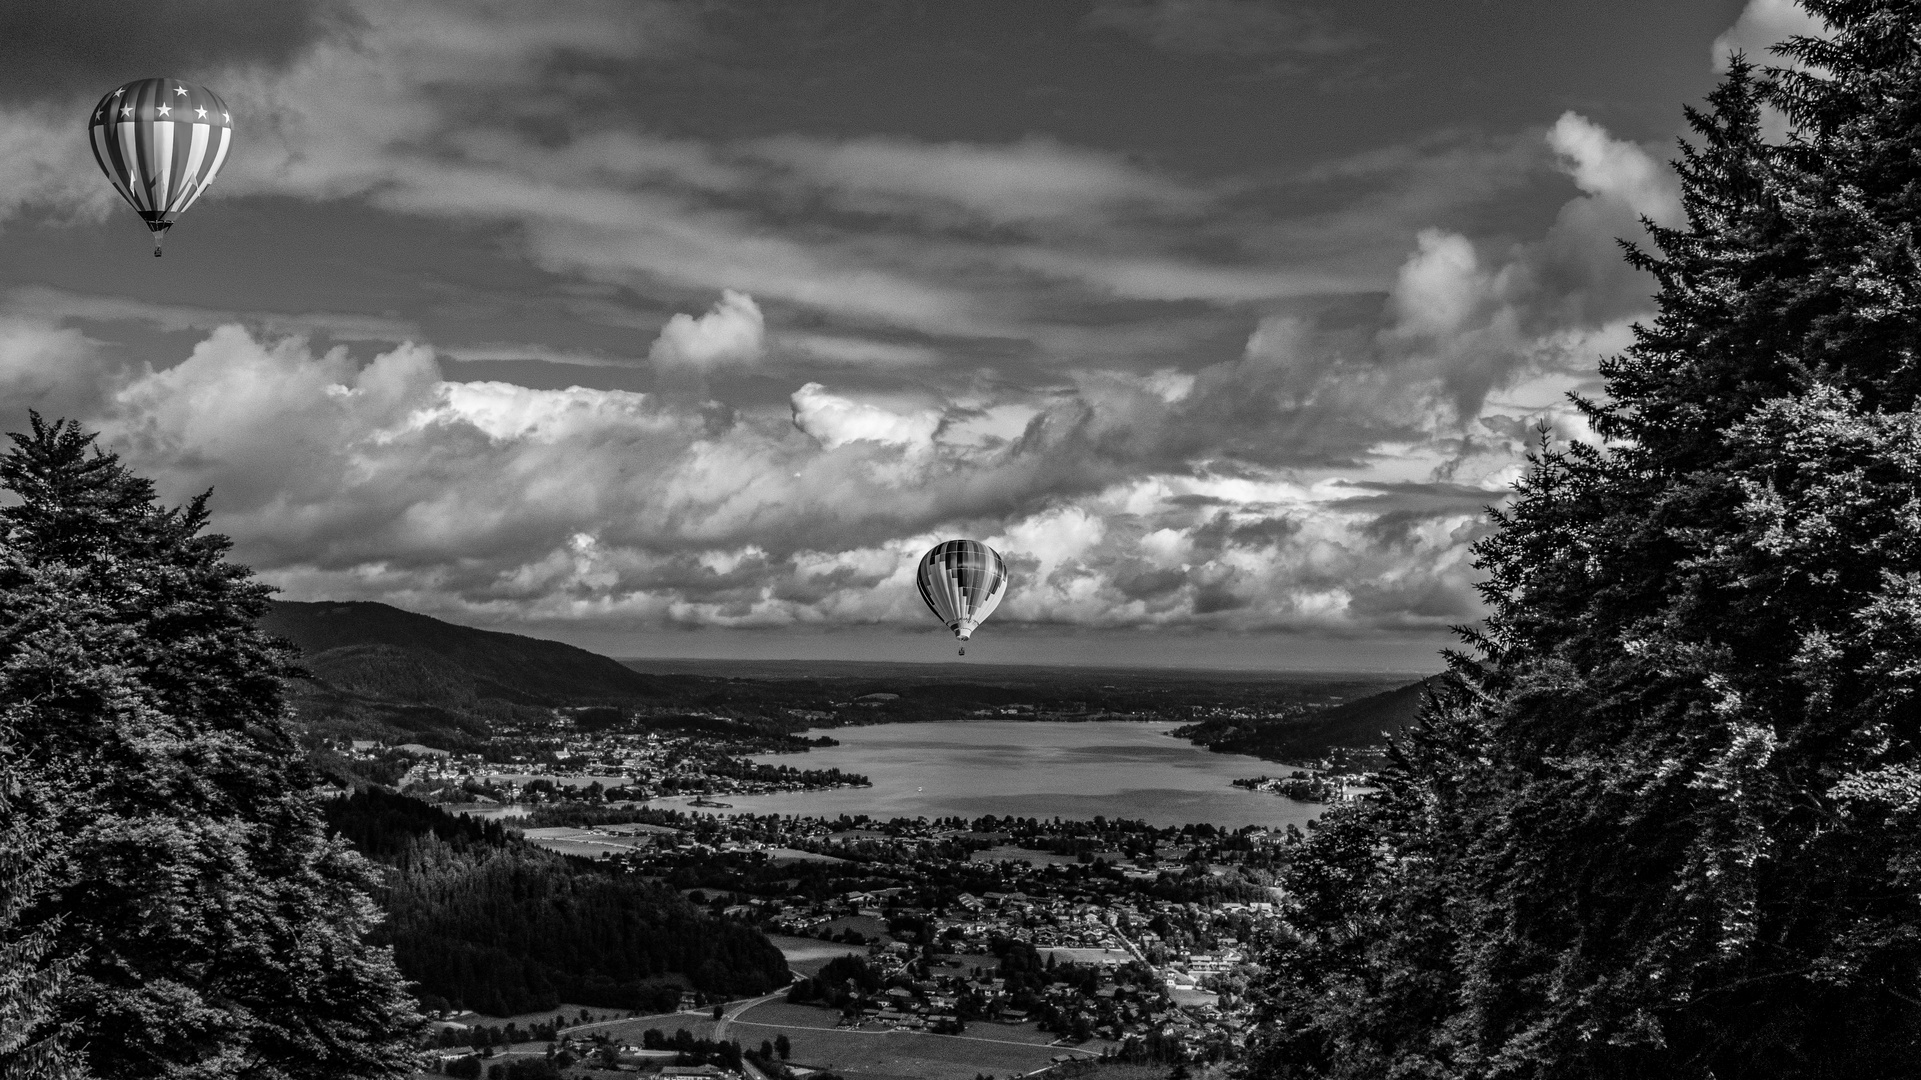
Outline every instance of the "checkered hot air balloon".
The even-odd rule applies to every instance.
[[[116,189],[146,223],[155,238],[155,256],[161,256],[160,240],[176,219],[198,199],[215,178],[229,151],[232,129],[230,113],[219,97],[206,88],[177,79],[150,78],[128,82],[103,97],[90,118],[89,133],[95,158]]]
[[[930,609],[964,643],[1001,601],[1008,583],[1007,569],[1000,554],[979,541],[963,539],[942,542],[927,552],[919,564],[918,583],[921,594]],[[964,645],[959,655],[966,655]]]

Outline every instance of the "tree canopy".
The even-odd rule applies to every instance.
[[[1378,796],[1317,827],[1288,875],[1296,936],[1280,951],[1256,1068],[1269,1076],[1792,1077],[1913,1075],[1921,1035],[1921,507],[1921,5],[1891,0],[1809,0],[1831,34],[1784,47],[1792,67],[1760,71],[1740,61],[1698,112],[1678,161],[1686,224],[1659,228],[1627,256],[1658,283],[1657,312],[1624,354],[1603,362],[1606,398],[1581,404],[1606,446],[1544,444],[1478,555],[1490,616],[1394,751]],[[1775,114],[1791,125],[1785,140],[1766,136]]]
[[[73,968],[57,1000],[58,1018],[98,1075],[117,1077],[272,1078],[399,1075],[412,1064],[406,1037],[417,1018],[389,954],[364,941],[378,917],[368,894],[377,881],[368,863],[324,830],[311,773],[281,725],[281,677],[293,670],[290,651],[255,627],[270,591],[226,557],[227,539],[206,533],[207,496],[174,510],[158,505],[153,489],[72,423],[47,423],[36,415],[0,461],[0,481],[18,500],[0,509],[0,693],[17,754],[43,781],[20,784],[7,816],[31,815],[57,843],[41,899],[20,915],[30,925],[58,918],[60,951]]]

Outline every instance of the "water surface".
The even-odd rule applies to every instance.
[[[719,795],[734,811],[832,817],[865,814],[873,818],[1011,815],[1023,817],[1089,819],[1096,816],[1145,820],[1158,827],[1204,822],[1226,827],[1303,825],[1323,808],[1230,786],[1232,778],[1284,774],[1290,767],[1243,755],[1213,753],[1170,736],[1174,722],[1085,722],[968,721],[945,723],[908,723],[839,728],[826,732],[842,744],[793,755],[759,755],[754,760],[804,769],[836,768],[869,776],[873,787],[751,796]],[[655,800],[652,805],[693,809],[679,798]]]

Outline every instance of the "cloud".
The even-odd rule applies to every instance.
[[[781,335],[781,345],[812,360],[836,364],[886,368],[921,366],[939,361],[939,351],[928,346],[845,336],[789,332]]]
[[[229,324],[249,325],[271,336],[321,334],[336,340],[396,343],[421,336],[418,325],[408,320],[339,312],[280,313],[239,311],[153,303],[129,298],[80,294],[42,286],[27,286],[11,290],[0,304],[5,310],[56,320],[78,320],[92,322],[139,322],[165,331],[206,330]]]
[[[1424,229],[1417,238],[1418,248],[1403,265],[1390,296],[1390,308],[1395,314],[1398,328],[1402,333],[1435,335],[1454,334],[1462,330],[1490,296],[1492,284],[1489,276],[1480,266],[1474,246],[1466,237],[1436,229]]]
[[[1564,167],[1584,193],[1620,203],[1635,214],[1674,228],[1683,223],[1678,184],[1674,174],[1633,143],[1613,139],[1598,125],[1571,111],[1564,113],[1549,132],[1548,141]]]
[[[891,410],[885,407],[831,394],[821,384],[809,382],[791,396],[794,425],[831,451],[851,443],[864,441],[919,450],[928,450],[941,423],[941,412],[930,409]]]
[[[1474,616],[1470,546],[1514,476],[1533,422],[1584,435],[1563,395],[1595,390],[1594,364],[1647,308],[1648,281],[1621,264],[1612,240],[1675,214],[1673,180],[1647,151],[1570,112],[1551,126],[1497,137],[1448,132],[1286,173],[1219,179],[1043,136],[926,139],[811,134],[712,140],[652,132],[623,109],[614,72],[668,64],[702,47],[687,4],[361,4],[334,30],[224,61],[222,90],[250,105],[220,199],[298,200],[476,231],[571,313],[628,334],[660,327],[646,354],[662,393],[459,379],[445,359],[572,363],[581,382],[622,380],[592,367],[641,364],[617,348],[541,341],[538,326],[434,342],[437,322],[324,311],[247,312],[28,288],[0,303],[0,409],[36,404],[87,420],[173,499],[214,487],[217,524],[241,555],[296,598],[366,597],[475,621],[600,627],[921,625],[913,562],[935,540],[973,534],[1004,548],[1019,575],[999,620],[1032,624],[1368,634],[1433,630]],[[1101,5],[1094,17],[1174,53],[1293,61],[1353,47],[1284,5],[1190,2]],[[0,111],[0,215],[83,216],[112,209],[62,106],[16,102]],[[1520,237],[1486,224],[1500,200],[1546,185],[1563,201],[1550,224]],[[127,323],[178,333],[136,358],[106,342]]]
[[[707,313],[697,318],[679,313],[668,320],[649,349],[649,359],[659,367],[705,370],[726,366],[753,364],[765,353],[766,328],[762,312],[749,295],[728,289]]]
[[[789,167],[798,178],[817,185],[850,207],[878,212],[926,213],[932,203],[998,223],[1071,219],[1126,206],[1167,209],[1192,208],[1199,199],[1197,193],[1122,160],[1118,155],[1064,146],[1054,141],[1033,137],[1005,146],[958,143],[930,144],[901,139],[870,138],[836,141],[784,135],[752,146],[755,156]]]
[[[1807,12],[1796,0],[1750,0],[1733,26],[1716,38],[1711,47],[1712,70],[1718,74],[1727,72],[1731,57],[1737,53],[1744,53],[1749,61],[1763,66],[1782,62],[1770,53],[1771,47],[1796,36],[1822,37],[1826,35],[1826,26],[1821,20]]]
[[[634,358],[613,357],[592,353],[560,350],[536,344],[488,343],[480,345],[448,347],[442,351],[450,359],[473,362],[534,360],[545,363],[585,367],[629,367],[638,363]]]

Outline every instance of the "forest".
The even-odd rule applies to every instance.
[[[1737,57],[1703,108],[1686,113],[1691,130],[1676,162],[1681,214],[1626,250],[1657,287],[1655,313],[1624,351],[1600,362],[1604,394],[1574,400],[1586,433],[1541,423],[1530,467],[1474,549],[1488,618],[1461,631],[1464,647],[1393,747],[1373,796],[1323,817],[1283,874],[1293,935],[1268,955],[1267,1007],[1249,1071],[1264,1077],[1742,1078],[1910,1077],[1921,1056],[1921,517],[1921,7],[1882,0],[1807,0],[1824,33],[1791,39],[1765,69]]]
[[[363,853],[389,869],[379,899],[387,915],[372,940],[391,945],[402,975],[413,981],[424,1008],[465,1007],[498,1016],[553,1009],[562,1002],[597,1007],[665,1012],[677,1003],[683,986],[732,998],[766,993],[789,979],[784,958],[756,929],[710,916],[664,886],[535,849],[493,825],[451,815],[417,800],[371,788],[329,802],[327,823]]]

